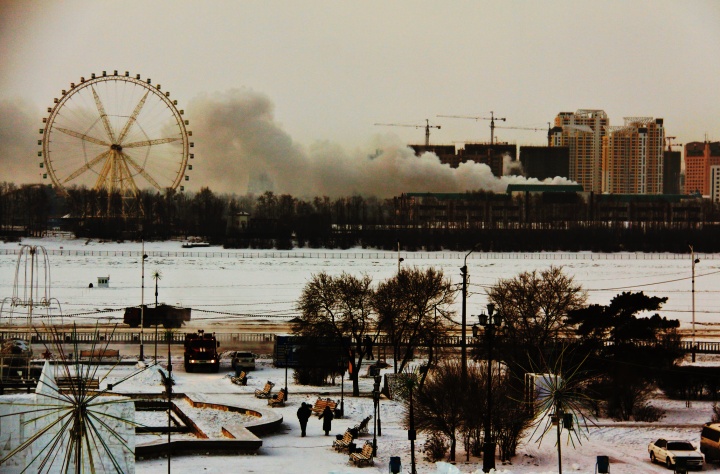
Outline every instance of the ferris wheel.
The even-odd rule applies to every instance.
[[[43,119],[44,128],[40,130],[43,162],[39,165],[46,168],[45,178],[49,177],[57,188],[65,192],[72,185],[119,193],[124,197],[137,195],[140,190],[148,188],[159,190],[175,189],[185,180],[190,180],[185,171],[193,168],[187,162],[194,157],[190,150],[194,145],[189,139],[193,132],[187,130],[188,121],[183,119],[184,111],[177,108],[177,100],[170,100],[170,92],[161,92],[160,84],[152,86],[150,78],[143,82],[139,74],[132,78],[128,72],[108,74],[104,71],[100,76],[93,74],[90,79],[81,78],[78,84],[72,83],[48,110],[49,116]]]

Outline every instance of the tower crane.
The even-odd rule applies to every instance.
[[[550,143],[550,137],[551,123],[549,122],[545,122],[549,125],[547,129],[540,128],[526,127],[508,127],[498,126],[495,128],[504,129],[529,130],[532,131],[542,131],[547,132],[548,136],[548,147]]]
[[[667,151],[672,151],[672,147],[675,146],[682,146],[682,144],[674,143],[672,143],[672,140],[676,139],[678,137],[672,136],[666,136],[665,138],[667,145]]]
[[[490,118],[484,117],[469,116],[455,115],[437,115],[437,117],[457,118],[472,119],[477,121],[482,120],[490,120],[491,138],[491,145],[495,144],[494,143],[494,138],[495,120],[502,121],[506,121],[506,118],[496,118],[493,111],[490,111],[491,116]]]
[[[376,123],[373,125],[380,126],[395,126],[406,127],[421,128],[425,128],[425,146],[429,146],[430,130],[432,128],[442,129],[440,125],[429,125],[429,119],[426,119],[426,125],[413,125],[407,124],[385,123]]]

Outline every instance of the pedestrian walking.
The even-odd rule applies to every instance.
[[[373,353],[373,340],[369,337],[371,336],[365,336],[364,341],[364,343],[366,351],[368,358],[368,360],[374,360]]]
[[[320,417],[323,421],[323,430],[325,431],[325,435],[328,436],[331,429],[331,424],[334,417],[332,411],[329,406],[325,406],[325,408]]]
[[[311,415],[311,409],[308,403],[303,402],[297,411],[297,416],[300,424],[301,430],[301,437],[306,437],[306,429],[308,421]]]

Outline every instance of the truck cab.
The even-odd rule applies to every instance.
[[[219,344],[214,334],[207,334],[202,330],[198,330],[198,332],[186,334],[184,348],[184,364],[186,372],[193,372],[196,368],[203,369],[207,369],[213,372],[219,372],[219,355],[217,351]]]

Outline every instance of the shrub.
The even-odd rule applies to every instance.
[[[646,422],[655,422],[661,419],[665,414],[665,410],[648,404],[635,409],[633,415],[635,421]]]
[[[424,450],[426,461],[435,462],[444,459],[448,450],[448,445],[446,439],[440,433],[433,433],[427,440],[425,444]]]

